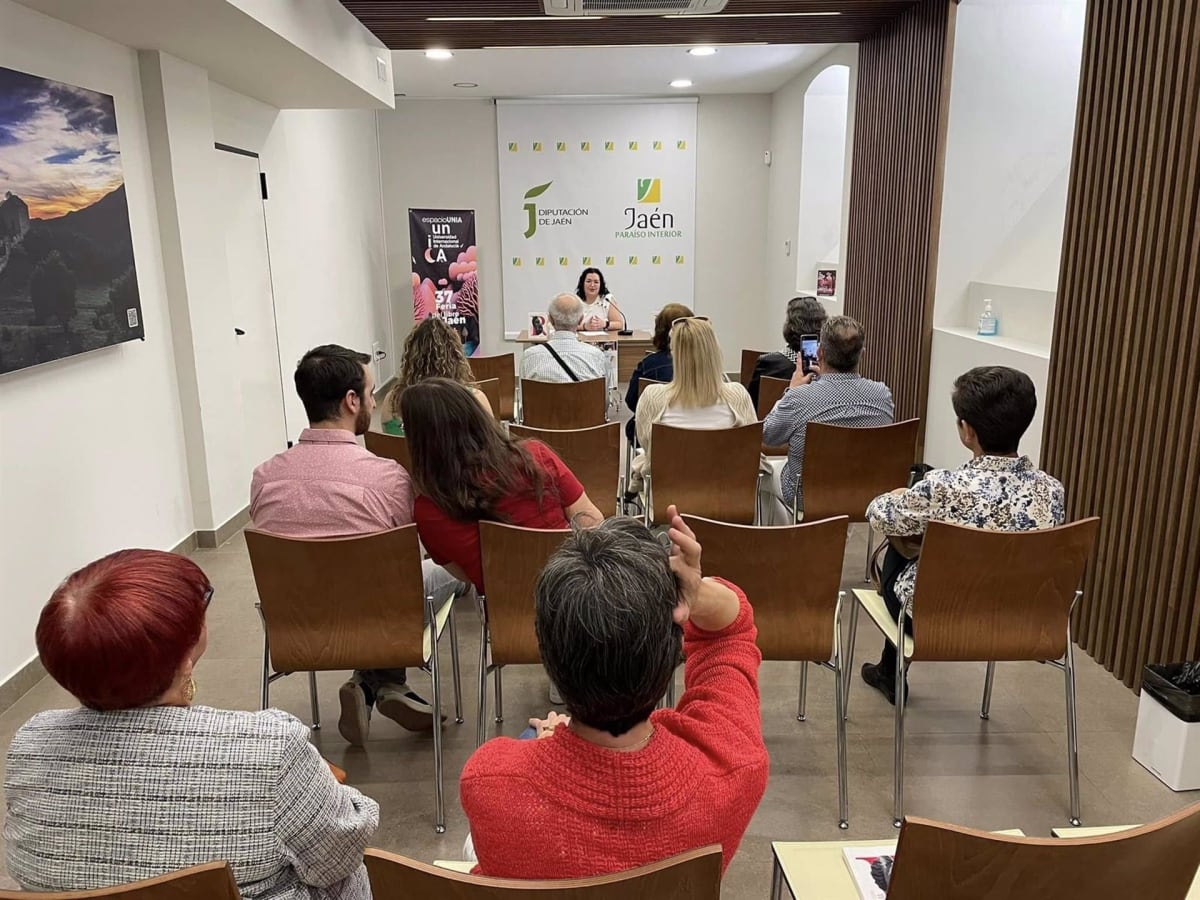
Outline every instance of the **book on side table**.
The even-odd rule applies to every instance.
[[[851,847],[843,848],[843,857],[850,872],[861,900],[885,900],[892,870],[895,852],[895,843],[870,847]]]

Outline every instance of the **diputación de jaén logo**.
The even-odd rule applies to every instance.
[[[539,208],[533,201],[545,193],[555,183],[551,181],[531,188],[525,192],[523,199],[527,201],[522,208],[527,218],[527,226],[523,236],[527,239],[533,237],[540,226],[572,225],[575,218],[586,217],[590,214],[587,208]]]

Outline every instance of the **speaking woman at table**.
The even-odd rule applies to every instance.
[[[588,267],[581,272],[575,293],[584,302],[584,316],[580,329],[586,331],[618,330],[626,327],[622,313],[609,291],[602,272],[595,267]]]

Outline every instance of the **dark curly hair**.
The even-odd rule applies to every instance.
[[[586,302],[586,298],[584,288],[584,283],[588,275],[593,273],[599,276],[600,282],[599,297],[603,298],[609,293],[604,275],[598,268],[592,267],[586,267],[580,274],[575,292],[578,297]]]
[[[801,350],[801,339],[804,334],[819,335],[827,316],[826,307],[813,295],[801,295],[789,300],[783,331],[783,336],[788,347],[798,352]]]
[[[663,307],[656,316],[654,324],[654,332],[652,342],[655,349],[660,352],[666,352],[670,350],[670,338],[671,328],[674,321],[680,318],[690,317],[694,315],[691,309],[681,303],[670,303]]]

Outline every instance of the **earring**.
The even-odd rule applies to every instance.
[[[192,678],[190,676],[184,687],[184,698],[186,703],[190,705],[194,700],[196,692],[196,681]]]

